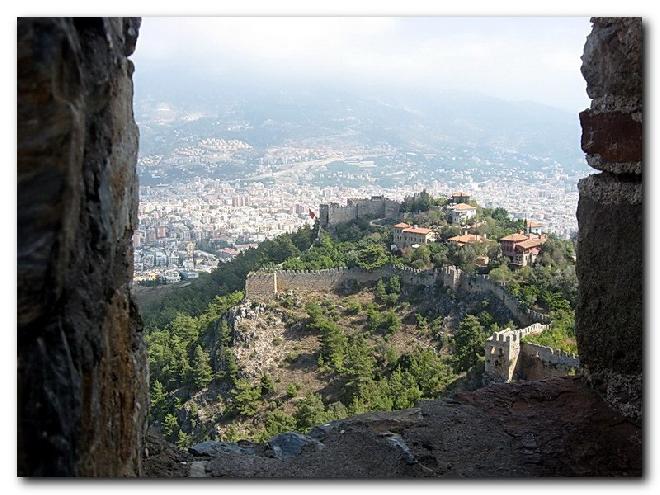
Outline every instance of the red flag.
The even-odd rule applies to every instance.
[[[309,215],[311,219],[315,219],[315,215],[316,216],[314,212],[310,209],[309,210]]]

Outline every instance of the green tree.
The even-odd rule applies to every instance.
[[[417,348],[410,356],[408,370],[414,379],[421,393],[424,397],[435,398],[439,394],[444,391],[447,386],[455,377],[450,367],[445,360],[438,356],[434,350],[426,348]]]
[[[359,335],[354,335],[349,341],[347,348],[345,369],[344,373],[350,380],[348,386],[353,388],[358,389],[366,383],[372,380],[376,362],[375,363],[374,353],[363,336]]]
[[[152,418],[160,420],[162,419],[167,406],[167,395],[165,390],[160,381],[156,380],[152,383],[150,400],[151,408],[150,413],[151,411]]]
[[[458,330],[454,336],[454,369],[459,372],[468,370],[477,363],[479,356],[484,356],[484,347],[487,335],[476,316],[472,315],[467,315],[461,322]]]
[[[203,350],[202,346],[198,344],[195,348],[193,357],[193,361],[191,365],[192,373],[192,379],[193,383],[197,389],[201,389],[207,386],[212,381],[213,373],[210,363],[209,355]]]
[[[310,393],[297,404],[294,416],[296,420],[298,428],[305,431],[315,425],[320,424],[326,421],[326,414],[325,407],[321,398],[318,394]]]
[[[182,449],[186,449],[192,445],[192,440],[191,436],[181,430],[179,430],[176,443],[178,447]]]
[[[369,239],[359,240],[354,251],[352,261],[348,264],[368,270],[372,270],[385,265],[390,262],[390,256],[383,244]]]
[[[293,383],[290,383],[287,387],[287,397],[292,398],[296,397],[296,396],[298,392],[298,388],[297,384]]]
[[[396,409],[403,409],[413,407],[416,401],[423,397],[415,378],[410,372],[398,369],[391,373],[389,380],[389,387],[391,396],[393,400],[393,407]]]
[[[321,332],[321,342],[320,357],[322,361],[336,371],[340,371],[343,369],[347,343],[347,338],[343,330],[333,321],[323,317],[317,325]]]
[[[295,418],[289,414],[281,410],[276,410],[267,413],[265,423],[266,432],[268,437],[271,437],[281,433],[297,430],[297,424]]]
[[[260,392],[260,387],[254,386],[246,379],[240,379],[235,382],[233,393],[234,407],[238,413],[245,416],[252,416],[256,413],[261,395]]]
[[[502,283],[506,283],[510,282],[513,276],[512,272],[508,267],[506,263],[504,263],[489,271],[489,278],[495,282]]]
[[[169,413],[164,417],[163,428],[163,433],[165,437],[169,440],[173,440],[175,438],[175,434],[177,434],[179,430],[179,426],[177,418],[173,414]]]
[[[266,396],[273,393],[275,385],[272,377],[268,374],[263,374],[260,380],[261,392],[261,397]]]

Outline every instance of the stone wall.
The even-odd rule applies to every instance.
[[[532,334],[539,334],[549,326],[537,323],[521,329],[507,329],[494,333],[487,341],[485,345],[485,373],[492,381],[511,382],[516,376],[516,372],[521,345],[521,340],[524,336]]]
[[[391,218],[399,214],[400,204],[393,200],[380,196],[369,198],[349,199],[347,206],[342,206],[337,203],[324,204],[320,205],[320,225],[324,228],[330,228],[336,225],[352,221],[361,218],[382,218],[386,217]]]
[[[524,380],[537,380],[545,378],[560,377],[578,373],[580,366],[580,361],[577,355],[549,347],[531,343],[522,342],[520,346],[520,350],[516,372],[517,378]]]
[[[270,272],[265,271],[261,272],[251,272],[247,274],[244,291],[246,299],[257,301],[263,301],[271,299],[276,292],[277,294],[277,277],[276,272],[272,271]]]
[[[333,268],[321,270],[285,270],[252,272],[246,277],[245,288],[246,298],[256,301],[266,301],[273,298],[276,293],[291,290],[299,290],[307,292],[330,292],[355,284],[369,284],[386,277],[399,276],[403,284],[431,287],[438,283],[458,293],[483,294],[492,296],[506,307],[520,326],[526,326],[536,323],[549,323],[548,315],[525,308],[501,285],[491,280],[486,275],[469,275],[453,265],[433,270],[414,269],[409,267],[388,265],[374,270],[365,270],[358,268]]]
[[[138,187],[135,167],[139,134],[132,115],[133,63],[126,58],[134,52],[140,20],[124,18],[20,18],[17,25],[18,227],[17,309],[18,331],[18,475],[23,476],[139,476],[148,402],[148,372],[140,319],[130,293],[132,270],[132,233],[136,223]]]
[[[579,285],[576,313],[576,333],[581,360],[591,382],[611,404],[634,419],[641,416],[641,379],[643,367],[643,269],[642,134],[643,94],[642,23],[640,18],[592,18],[593,28],[585,43],[582,72],[587,83],[587,93],[592,100],[590,108],[580,114],[582,129],[582,146],[590,166],[602,172],[591,175],[579,182],[577,261],[576,269]]]
[[[402,282],[409,283],[416,279],[418,274],[411,269],[409,270],[388,266],[373,270],[365,270],[358,268],[333,268],[318,270],[279,270],[271,272],[250,272],[246,279],[245,290],[246,298],[255,301],[266,301],[272,299],[276,293],[292,290],[300,290],[306,292],[332,292],[354,284],[366,284],[373,283],[382,278],[397,275],[401,276]],[[427,280],[434,280],[432,272]]]

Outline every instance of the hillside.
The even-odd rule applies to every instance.
[[[141,307],[146,324],[151,376],[151,424],[170,441],[184,447],[207,440],[264,440],[284,431],[306,432],[314,425],[374,410],[383,411],[413,407],[419,399],[434,399],[451,391],[482,386],[485,339],[494,332],[520,323],[519,318],[495,291],[454,291],[439,279],[429,283],[402,274],[431,273],[453,265],[475,280],[486,272],[499,291],[503,283],[510,299],[524,311],[549,312],[553,322],[542,343],[558,342],[566,350],[575,344],[573,327],[574,275],[571,243],[548,237],[535,264],[511,271],[495,239],[516,232],[521,222],[511,221],[505,210],[481,208],[467,228],[484,235],[482,243],[461,246],[449,241],[459,227],[448,223],[449,207],[444,200],[422,194],[402,203],[401,219],[431,227],[437,240],[418,247],[391,251],[393,219],[377,223],[364,219],[333,227],[330,232],[308,228],[276,238],[247,251],[209,275],[184,287],[168,287],[161,294],[156,288],[143,288]],[[286,289],[266,299],[245,300],[242,292],[248,272],[259,270],[323,270],[341,266],[371,274],[365,281],[334,288]],[[477,264],[482,257],[489,260],[487,266]]]
[[[464,330],[477,330],[481,338],[500,327],[486,311],[488,301],[458,302],[445,290],[439,287],[423,293],[417,287],[401,287],[397,278],[350,294],[286,293],[266,304],[243,302],[227,309],[220,321],[212,322],[206,312],[195,321],[176,319],[166,335],[155,331],[149,337],[152,348],[168,338],[176,340],[197,324],[199,330],[198,337],[207,350],[194,357],[208,360],[207,384],[199,381],[200,370],[190,369],[191,382],[157,398],[153,419],[162,426],[167,437],[184,445],[209,439],[233,441],[240,439],[263,440],[283,431],[306,431],[315,424],[372,410],[387,410],[412,407],[419,398],[436,398],[451,387],[480,385],[479,379],[472,377],[471,385],[460,380],[467,368],[452,357],[458,346],[451,339],[461,328],[461,321],[471,322]],[[169,377],[164,353],[152,353],[152,379],[167,383]],[[465,319],[466,313],[480,311],[480,316]],[[196,384],[203,387],[193,393]]]

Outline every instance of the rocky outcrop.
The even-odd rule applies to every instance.
[[[132,113],[132,62],[127,58],[135,48],[140,19],[112,18],[21,18],[17,25],[18,103],[18,473],[23,476],[132,476],[141,474],[142,447],[148,403],[146,358],[140,319],[128,289],[132,275],[132,232],[136,222],[138,187],[135,168],[139,134]]]
[[[643,256],[642,145],[643,78],[642,67],[642,23],[640,18],[592,18],[593,29],[585,44],[582,70],[592,102],[590,108],[580,114],[582,129],[582,146],[589,164],[602,172],[583,179],[579,184],[580,197],[577,214],[579,227],[576,271],[579,283],[578,301],[576,311],[576,330],[580,359],[592,384],[604,395],[611,404],[627,415],[640,421],[642,392],[641,379],[643,367]]]
[[[243,443],[199,446],[191,449],[192,459],[170,445],[160,449],[159,455],[145,461],[146,476],[163,475],[164,458],[169,462],[180,459],[170,475],[242,478],[368,478],[423,477],[459,478],[603,476],[640,476],[642,472],[640,428],[614,410],[578,378],[556,378],[521,384],[496,384],[477,391],[459,393],[450,399],[421,402],[416,408],[385,413],[373,412],[315,427],[308,435],[290,433],[278,435],[265,444]]]

